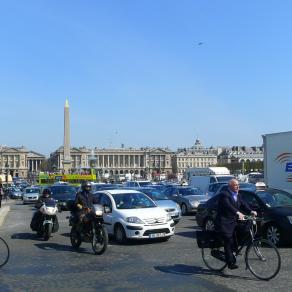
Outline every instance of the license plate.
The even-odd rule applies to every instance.
[[[149,238],[156,238],[161,237],[165,237],[165,233],[152,233],[154,234],[149,234]]]

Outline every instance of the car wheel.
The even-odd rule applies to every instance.
[[[182,215],[187,215],[188,211],[186,204],[182,203],[184,204],[181,204],[181,209]]]
[[[275,224],[271,224],[267,226],[265,234],[266,238],[274,244],[278,246],[281,242],[281,232],[279,227]]]
[[[211,231],[215,229],[214,220],[210,218],[207,218],[204,225],[204,229],[207,230]]]
[[[120,243],[125,243],[127,239],[123,226],[119,224],[118,223],[115,227],[114,231],[114,235],[117,242]]]

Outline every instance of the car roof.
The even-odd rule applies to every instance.
[[[105,192],[108,193],[112,195],[117,194],[122,194],[137,193],[142,193],[136,190],[128,189],[107,189],[105,190],[99,191],[94,194],[103,193]]]

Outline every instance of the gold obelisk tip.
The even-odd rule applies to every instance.
[[[69,103],[67,98],[66,100],[65,105],[65,107],[69,107]]]

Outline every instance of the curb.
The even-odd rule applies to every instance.
[[[6,206],[8,205],[4,206],[0,209],[0,226],[2,225],[6,217],[6,216],[10,210],[10,206]]]

